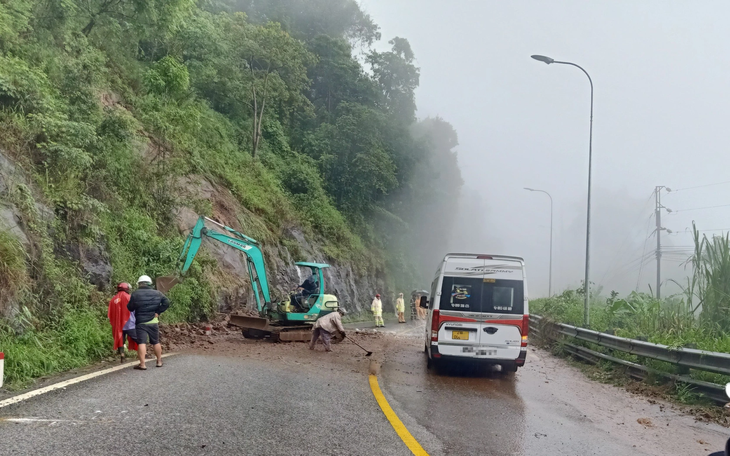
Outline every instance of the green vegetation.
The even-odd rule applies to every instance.
[[[730,295],[727,290],[730,279],[730,243],[727,235],[710,239],[705,236],[700,237],[695,228],[695,253],[688,262],[693,268],[693,276],[689,279],[682,295],[659,300],[647,294],[634,292],[624,298],[619,298],[617,293],[612,292],[610,297],[591,296],[590,315],[591,329],[614,334],[621,337],[645,340],[674,347],[689,347],[709,351],[730,353]],[[582,326],[583,318],[583,289],[567,290],[560,295],[531,301],[531,312],[567,324]],[[614,351],[613,356],[643,364],[667,372],[675,372],[675,366],[652,360],[640,360],[634,356]],[[730,382],[730,377],[692,370],[690,375],[694,378],[717,383]],[[683,398],[689,397],[690,391],[683,389],[677,393]],[[606,350],[591,344],[585,344],[598,351]]]
[[[456,133],[442,118],[416,122],[414,93],[420,76],[408,40],[397,37],[390,41],[391,50],[378,53],[369,47],[381,37],[376,24],[351,0],[194,1],[190,0],[0,0],[0,154],[21,171],[0,187],[0,204],[17,213],[33,247],[23,248],[11,234],[0,230],[0,350],[6,351],[6,375],[11,385],[21,385],[30,378],[85,364],[104,355],[112,344],[104,315],[112,284],[145,274],[157,276],[172,272],[182,241],[176,225],[177,210],[182,207],[219,218],[266,243],[278,244],[284,230],[296,226],[334,262],[350,262],[360,274],[391,271],[391,285],[410,286],[417,280],[411,247],[435,241],[442,231],[413,237],[415,217],[431,210],[444,213],[462,185],[455,154]],[[167,321],[195,321],[209,317],[216,309],[215,262],[200,260],[191,271],[188,282],[174,290]],[[110,261],[114,273],[102,283],[90,284],[77,256],[82,249]],[[295,258],[303,255],[291,240],[284,244]]]

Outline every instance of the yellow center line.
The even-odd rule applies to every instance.
[[[378,384],[377,376],[370,374],[369,379],[370,386],[376,400],[388,420],[398,435],[415,456],[428,456],[428,454],[410,433],[390,406],[383,394]]]

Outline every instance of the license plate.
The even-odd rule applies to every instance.
[[[467,331],[452,331],[452,339],[455,340],[469,340],[469,332]]]
[[[480,350],[476,353],[479,357],[479,355],[486,356],[494,356],[497,354],[497,350]]]

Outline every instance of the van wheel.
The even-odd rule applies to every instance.
[[[516,373],[518,369],[518,368],[517,364],[513,363],[509,364],[503,364],[501,365],[502,369],[502,372],[507,373]]]

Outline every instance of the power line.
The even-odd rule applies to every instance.
[[[707,187],[719,185],[730,184],[730,181],[723,181],[725,182],[721,182],[709,184],[700,185],[696,186],[688,187],[672,190],[673,193],[681,191]]]
[[[722,204],[724,205],[709,206],[703,207],[691,208],[676,210],[673,211],[674,213],[691,211],[716,208],[725,207],[726,207],[730,206],[730,204]]]

